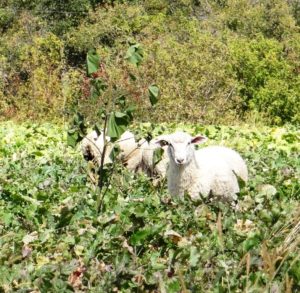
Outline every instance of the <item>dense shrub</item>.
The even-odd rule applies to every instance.
[[[2,32],[4,32],[10,25],[13,21],[14,15],[13,11],[8,9],[2,8],[0,8],[0,27]]]
[[[94,20],[88,27],[84,22],[80,27],[69,34],[68,45],[74,48],[78,48],[82,51],[86,50],[93,45],[96,45],[106,67],[111,83],[121,83],[125,91],[131,92],[130,82],[123,76],[120,69],[127,66],[127,70],[135,74],[140,85],[140,92],[131,94],[139,106],[140,119],[159,121],[178,120],[183,119],[197,121],[221,121],[217,118],[224,114],[228,120],[236,117],[235,110],[237,96],[234,96],[236,85],[228,61],[228,49],[224,43],[210,34],[202,32],[197,28],[197,20],[193,19],[189,20],[180,12],[171,16],[161,13],[150,15],[140,6],[129,7],[125,6],[120,6],[105,11],[99,10],[94,16]],[[125,65],[123,59],[126,46],[135,39],[142,44],[147,54],[145,60],[138,70]],[[155,111],[150,113],[144,104],[143,95],[146,85],[155,82],[160,86],[162,93],[162,98]],[[105,20],[105,25],[96,20],[100,18]]]
[[[228,0],[225,8],[218,13],[218,19],[214,19],[216,24],[210,24],[222,29],[225,27],[238,34],[249,37],[254,37],[258,34],[262,34],[266,37],[281,40],[290,36],[293,32],[298,31],[292,14],[292,10],[287,2],[278,0],[267,0],[254,2],[246,0]],[[209,19],[210,22],[213,19]]]
[[[296,69],[293,63],[291,65],[285,57],[286,53],[282,44],[273,39],[267,39],[260,37],[249,42],[247,39],[240,38],[230,44],[232,55],[234,61],[233,65],[239,81],[239,91],[244,103],[244,109],[256,110],[269,118],[271,122],[279,124],[283,122],[296,122],[299,118],[299,113],[300,107],[298,102],[300,97],[300,88],[299,77],[294,73]]]
[[[292,0],[287,2],[266,0],[257,2],[247,0],[205,1],[180,0],[172,1],[167,0],[131,1],[69,1],[61,2],[11,0],[1,4],[0,17],[2,32],[0,71],[3,78],[0,82],[1,112],[4,117],[58,118],[76,105],[93,115],[95,108],[103,101],[103,97],[99,97],[98,101],[90,101],[85,91],[84,74],[85,57],[88,50],[95,47],[100,55],[111,88],[117,83],[122,92],[129,94],[138,105],[138,117],[143,120],[164,121],[186,120],[204,123],[232,123],[237,119],[244,120],[254,115],[262,121],[275,124],[281,124],[287,122],[299,123],[298,107],[300,60],[300,40],[297,2]],[[123,61],[127,48],[134,43],[140,43],[144,53],[144,60],[139,68],[134,68]],[[162,94],[161,101],[151,113],[144,101],[146,85],[157,82]],[[140,89],[133,89],[129,76],[134,76]],[[39,45],[42,39],[48,45]],[[14,14],[4,14],[7,9]],[[52,54],[59,51],[59,58]]]
[[[32,17],[30,14],[24,13],[20,17],[16,26],[10,29],[13,36],[5,38],[2,45],[3,59],[2,65],[4,78],[2,85],[4,99],[2,103],[1,113],[11,118],[17,113],[19,117],[43,118],[48,115],[60,117],[63,100],[61,88],[61,76],[63,68],[63,42],[54,34],[42,31],[42,23],[37,19]],[[37,30],[37,27],[41,27],[41,29],[32,34],[32,30]]]

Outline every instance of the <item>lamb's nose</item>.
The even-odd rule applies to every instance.
[[[182,164],[184,161],[184,159],[176,159],[176,161],[178,164]]]

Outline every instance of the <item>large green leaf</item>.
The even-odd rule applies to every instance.
[[[127,126],[128,126],[130,121],[130,118],[127,114],[119,112],[112,112],[109,117],[108,123],[108,127],[107,134],[112,140],[113,141],[117,140],[126,130]]]
[[[150,101],[152,106],[156,104],[158,101],[158,97],[160,92],[158,86],[154,84],[148,87],[149,97]]]
[[[97,53],[95,49],[91,49],[87,54],[86,63],[87,61],[87,75],[90,76],[90,75],[98,70],[100,65],[100,57]]]
[[[143,51],[140,45],[141,44],[135,44],[131,46],[130,46],[126,53],[125,58],[127,61],[137,66],[138,66],[141,64],[143,57]]]

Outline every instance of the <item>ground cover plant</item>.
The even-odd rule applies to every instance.
[[[159,125],[141,124],[133,125],[131,130],[146,133],[150,129],[154,136],[163,132],[171,132],[178,128],[184,129],[192,134],[203,133],[209,138],[207,144],[223,144],[237,149],[247,161],[250,173],[250,180],[239,196],[241,210],[233,211],[227,206],[220,203],[193,203],[187,196],[182,202],[169,198],[164,181],[156,188],[145,175],[131,173],[119,166],[113,176],[100,213],[96,209],[97,191],[88,163],[83,160],[79,150],[67,147],[67,128],[48,123],[41,124],[4,122],[0,126],[0,291],[5,292],[251,292],[299,292],[300,285],[299,235],[296,230],[299,225],[300,172],[299,151],[299,132],[295,126],[276,128],[246,126],[236,127],[163,124]]]

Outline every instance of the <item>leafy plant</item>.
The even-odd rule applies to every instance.
[[[127,105],[126,95],[116,96],[109,94],[108,95],[104,104],[105,105],[98,110],[99,115],[99,119],[103,121],[103,125],[96,123],[93,128],[97,130],[98,134],[103,133],[103,150],[100,150],[101,156],[101,164],[96,172],[98,175],[98,182],[99,194],[97,202],[97,211],[102,209],[103,200],[108,188],[109,183],[115,168],[116,154],[116,150],[114,147],[110,156],[113,163],[109,166],[104,166],[104,159],[107,153],[108,145],[118,140],[128,127],[133,119],[134,105]],[[91,99],[96,99],[106,91],[108,87],[100,76],[103,76],[103,69],[100,63],[100,58],[95,49],[88,51],[86,60],[87,74],[90,79],[91,91]],[[77,143],[81,141],[86,133],[86,129],[83,115],[79,113],[76,113],[75,118],[71,127],[68,132],[68,144],[74,147]],[[143,56],[141,45],[137,44],[131,46],[128,50],[125,57],[128,61],[136,66],[139,66]],[[159,89],[155,84],[148,87],[150,101],[152,105],[158,103]],[[118,85],[114,85],[115,92]],[[103,187],[107,188],[103,191]]]
[[[297,232],[299,225],[300,167],[298,158],[299,148],[299,130],[293,126],[278,128],[240,126],[236,127],[177,124],[162,125],[134,124],[133,131],[152,129],[152,134],[157,135],[162,132],[172,132],[179,127],[192,134],[203,133],[209,137],[207,144],[224,144],[238,150],[246,160],[250,174],[248,183],[239,196],[240,211],[233,211],[227,206],[218,202],[196,205],[187,197],[181,201],[168,197],[166,186],[154,187],[144,174],[133,174],[124,168],[116,167],[112,183],[106,192],[102,213],[97,213],[96,208],[99,193],[86,171],[88,163],[84,161],[78,148],[67,147],[66,127],[52,124],[43,124],[6,122],[0,124],[0,246],[0,290],[7,291],[82,291],[109,292],[113,289],[126,292],[138,291],[147,292],[164,289],[168,292],[188,291],[201,292],[229,291],[236,292],[249,290],[265,292],[276,287],[284,290],[289,287],[291,292],[299,290],[299,240]]]
[[[158,100],[159,90],[158,86],[156,85],[150,85],[148,89],[149,93],[150,101],[152,105],[152,106],[156,104]]]
[[[261,37],[250,42],[246,41],[241,47],[241,43],[245,41],[240,39],[232,44],[232,51],[235,65],[234,66],[239,82],[239,91],[243,100],[244,110],[250,109],[256,111],[270,120],[274,124],[281,124],[285,122],[295,122],[298,120],[299,106],[295,101],[299,99],[298,95],[299,89],[299,82],[298,77],[294,76],[293,71],[293,67],[283,58],[284,52],[282,45],[277,40],[271,40]],[[288,85],[287,80],[295,80],[292,84]]]
[[[125,58],[129,62],[137,66],[139,66],[141,63],[143,59],[143,51],[140,45],[141,44],[132,44],[127,51]]]
[[[2,119],[62,121],[80,103],[81,111],[90,120],[95,119],[94,109],[99,108],[104,93],[113,92],[112,84],[118,84],[118,89],[127,94],[127,99],[136,105],[135,117],[140,121],[163,122],[182,121],[207,124],[233,124],[247,120],[270,124],[299,123],[298,106],[300,51],[298,11],[299,1],[264,0],[255,2],[248,0],[168,1],[117,1],[77,0],[58,2],[46,0],[33,1],[11,0],[1,2],[0,17],[1,28],[0,63],[0,115]],[[85,73],[86,52],[94,47],[101,57],[101,62],[106,66],[103,70],[109,77],[109,82],[103,76],[93,79]],[[161,102],[149,111],[143,98],[149,85],[157,84],[163,94]],[[98,103],[92,103],[87,97],[91,94]],[[123,59],[124,44],[129,44],[129,48],[125,50]]]
[[[87,133],[87,131],[85,123],[84,118],[80,113],[76,113],[73,120],[72,124],[69,130],[68,131],[67,142],[69,146],[75,147],[77,143],[81,141]]]

